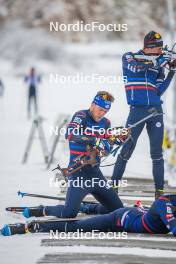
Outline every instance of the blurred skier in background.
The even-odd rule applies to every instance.
[[[32,117],[31,116],[31,106],[32,102],[33,102],[35,113],[36,115],[38,112],[38,100],[37,89],[37,85],[41,82],[41,78],[40,76],[36,74],[35,70],[36,69],[32,67],[29,74],[25,76],[25,81],[28,85],[29,88],[28,93],[28,99],[27,108],[28,118]]]
[[[4,94],[4,85],[1,79],[0,80],[0,97],[2,98]]]
[[[4,95],[4,84],[0,78],[0,99],[2,99]],[[3,116],[4,110],[3,102],[2,100],[0,107],[1,108],[0,111]]]

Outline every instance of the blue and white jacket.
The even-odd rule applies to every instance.
[[[174,72],[170,71],[165,79],[164,68],[154,66],[153,64],[144,64],[146,62],[138,61],[133,57],[136,55],[144,55],[144,51],[140,50],[136,53],[129,52],[124,54],[122,58],[123,72],[124,77],[127,81],[126,80],[125,86],[127,101],[129,105],[138,106],[158,106],[162,104],[161,95],[165,92],[169,85],[173,77]]]

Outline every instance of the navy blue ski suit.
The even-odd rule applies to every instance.
[[[135,59],[135,55],[142,55],[144,54],[142,50],[138,51],[140,52],[134,53],[130,52],[123,55],[122,61],[123,67],[123,74],[127,80],[125,87],[127,101],[130,106],[130,112],[126,123],[126,127],[133,124],[143,118],[150,114],[151,108],[156,108],[157,111],[161,113],[163,112],[162,107],[162,103],[161,96],[165,91],[168,87],[173,77],[174,72],[170,71],[165,79],[164,69],[160,67],[155,67],[150,64],[146,64]],[[163,117],[162,115],[158,115],[147,120],[134,128],[131,129],[131,135],[133,139],[126,142],[117,158],[113,173],[112,179],[117,181],[121,179],[125,170],[127,162],[130,158],[135,148],[138,139],[144,127],[146,126],[147,132],[149,137],[150,145],[150,153],[153,164],[153,174],[156,191],[164,188],[164,163],[162,151],[163,133],[164,130]]]
[[[100,211],[105,212],[109,212],[124,206],[115,191],[110,186],[107,182],[105,178],[100,170],[98,165],[92,167],[91,165],[87,165],[79,171],[68,176],[69,184],[66,197],[65,205],[47,206],[45,208],[45,214],[54,216],[59,217],[67,217],[69,218],[74,217],[78,214],[80,207],[82,201],[86,195],[91,194],[101,203],[98,206]],[[85,154],[87,151],[86,146],[88,143],[94,145],[95,143],[95,138],[100,137],[105,137],[99,133],[101,128],[107,130],[110,126],[110,123],[108,119],[104,117],[100,122],[97,122],[93,119],[89,110],[83,110],[76,113],[73,117],[67,128],[66,138],[69,140],[70,156],[70,160],[69,165],[74,163],[74,158],[81,154]],[[79,128],[79,134],[73,133],[74,128]],[[77,180],[80,183],[76,186],[74,185]],[[83,140],[85,137],[90,139],[85,141]],[[100,161],[97,155],[97,161]],[[81,136],[81,130],[82,129],[83,133]]]
[[[176,205],[176,196],[174,195],[170,197],[162,196],[157,200],[153,203],[150,209],[145,209],[138,207],[131,207],[121,208],[114,211],[110,213],[104,215],[100,215],[81,220],[71,221],[63,220],[62,222],[58,222],[60,221],[40,223],[38,232],[49,232],[50,230],[54,231],[58,230],[60,232],[75,232],[79,230],[85,232],[89,232],[93,230],[106,232],[108,231],[119,232],[123,231],[137,233],[163,234],[171,232],[176,236],[176,214],[174,206]]]

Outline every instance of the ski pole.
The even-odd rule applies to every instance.
[[[152,117],[160,115],[162,115],[165,113],[160,113],[154,108],[151,109],[151,111],[153,112],[142,119],[131,125],[130,124],[128,128],[130,128],[130,129],[135,127],[147,120],[151,118]],[[124,144],[125,143],[130,139],[132,138],[130,137],[128,137],[126,141],[112,150],[111,153],[114,157],[116,155],[118,150],[120,149],[118,148],[121,148]]]
[[[128,129],[129,128],[133,128],[137,126],[147,120],[151,118],[152,117],[160,115],[163,115],[165,113],[159,113],[155,110],[154,112],[148,115],[142,119],[132,125],[129,125]]]
[[[37,194],[27,193],[19,191],[18,192],[17,194],[23,198],[25,196],[34,197],[39,198],[43,198],[57,200],[64,200],[64,198],[62,197],[58,198],[60,197],[53,196],[43,195]]]
[[[21,196],[22,198],[26,196],[30,197],[43,198],[50,199],[54,200],[65,201],[65,198],[63,197],[52,196],[37,194],[27,193],[19,191],[17,192],[18,196]],[[94,204],[97,202],[82,201],[82,203],[88,203],[86,204],[92,203],[90,204]]]

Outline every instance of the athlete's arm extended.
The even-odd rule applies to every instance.
[[[151,62],[147,62],[147,63],[143,61],[138,60],[134,58],[133,53],[129,52],[125,54],[124,54],[122,58],[123,69],[124,68],[125,68],[135,73],[136,72],[140,72],[145,71],[149,68],[153,66],[153,63]]]

